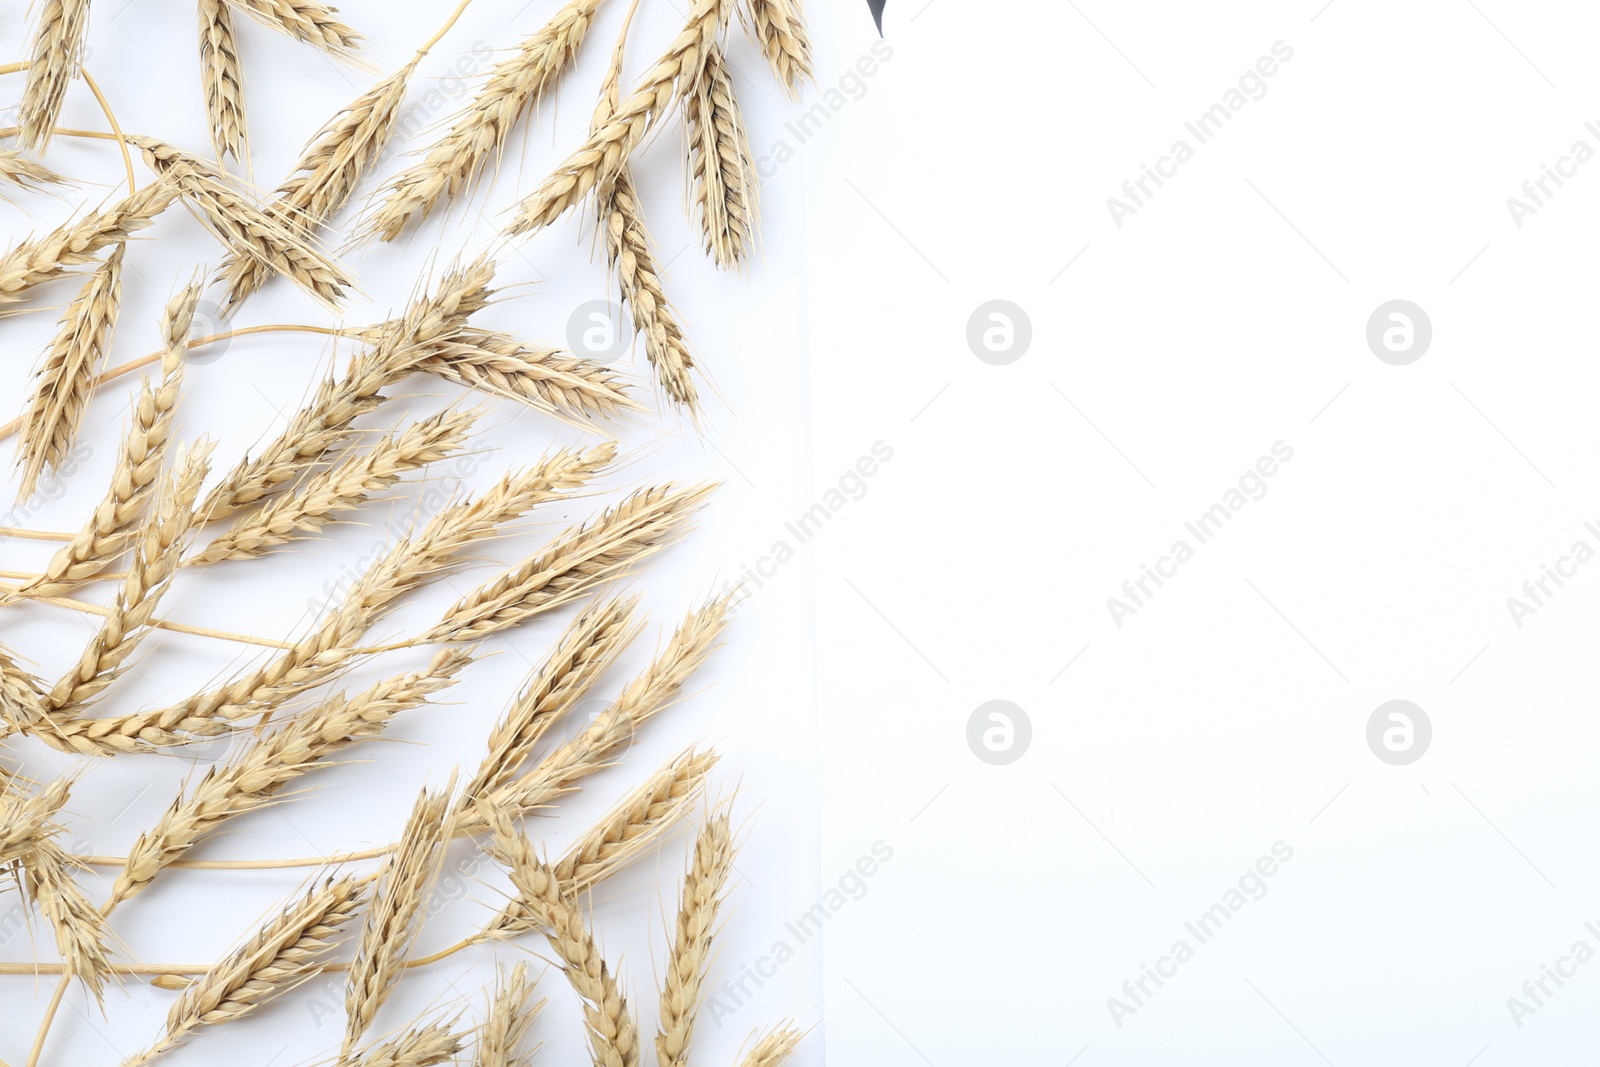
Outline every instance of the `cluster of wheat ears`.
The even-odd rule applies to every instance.
[[[197,0],[203,100],[212,135],[210,158],[123,128],[81,58],[91,0],[38,0],[29,55],[0,69],[23,83],[16,127],[1,131],[0,188],[70,186],[42,161],[53,137],[114,140],[129,190],[0,254],[0,315],[19,314],[68,277],[77,284],[13,422],[23,498],[64,473],[95,390],[143,367],[109,485],[78,531],[0,530],[3,535],[61,542],[40,572],[2,572],[0,608],[31,602],[94,615],[96,632],[60,679],[38,677],[23,649],[0,648],[0,733],[85,758],[77,771],[45,782],[28,777],[13,745],[0,762],[0,871],[52,932],[58,960],[0,965],[0,977],[59,976],[25,1064],[39,1064],[58,1008],[75,987],[100,1002],[111,989],[142,981],[176,994],[165,1022],[128,1064],[147,1064],[204,1030],[252,1013],[315,975],[345,971],[345,1029],[333,1059],[341,1065],[528,1064],[536,982],[524,964],[503,971],[481,1014],[425,1017],[379,1035],[373,1021],[407,971],[504,938],[540,935],[584,1006],[582,1024],[596,1065],[632,1067],[643,1055],[637,1018],[591,932],[588,890],[657,844],[676,821],[699,820],[662,979],[655,1056],[661,1067],[686,1064],[736,846],[728,799],[706,799],[716,754],[691,747],[659,769],[555,859],[527,839],[525,822],[616,761],[646,722],[679,700],[729,619],[728,595],[695,606],[641,672],[589,722],[558,730],[643,628],[637,598],[615,589],[685,531],[713,487],[647,483],[459,599],[426,631],[379,645],[368,634],[405,596],[451,571],[542,503],[571,499],[622,458],[604,430],[643,406],[607,365],[472,324],[495,296],[496,253],[463,254],[423,282],[389,320],[358,328],[283,324],[195,336],[196,303],[215,285],[226,314],[280,275],[336,313],[354,280],[329,245],[334,217],[359,206],[345,248],[393,240],[439,207],[474,196],[525,117],[554,93],[587,37],[600,0],[570,0],[493,68],[466,107],[430,133],[411,165],[355,201],[388,145],[413,74],[467,7],[464,1],[409,61],[330,117],[277,190],[261,195],[235,173],[248,158],[247,111],[234,20],[240,13],[340,60],[360,63],[360,36],[317,0]],[[588,212],[666,407],[700,426],[699,371],[664,287],[630,174],[630,157],[677,110],[683,117],[692,205],[705,249],[719,267],[738,267],[752,251],[757,211],[755,171],[724,48],[742,23],[791,97],[810,76],[809,46],[797,0],[692,0],[682,29],[626,95],[621,81],[629,8],[585,142],[513,209],[502,246],[576,208]],[[461,491],[386,548],[307,630],[279,640],[182,625],[159,611],[179,571],[261,559],[313,536],[415,473],[469,447],[479,411],[455,407],[405,426],[371,426],[399,382],[422,373],[530,408],[597,434],[591,447],[557,449],[474,494]],[[478,642],[566,604],[577,613],[497,721],[477,770],[419,795],[400,839],[389,847],[304,860],[227,862],[184,857],[237,816],[278,804],[307,777],[451,686],[479,655]],[[284,430],[213,478],[211,443],[178,434],[188,353],[242,332],[305,330],[348,340],[358,351],[317,385]],[[115,910],[173,868],[295,867],[318,872],[213,966],[181,968],[129,960],[110,923]],[[94,760],[154,753],[229,738],[228,754],[180,792],[123,857],[77,856],[64,845],[65,809],[74,784]],[[159,351],[107,367],[131,238],[178,203],[220,242],[220,266],[199,272],[158,313]],[[169,706],[128,711],[107,707],[155,628],[266,647],[265,657]],[[469,839],[508,872],[515,894],[478,934],[426,958],[413,953],[448,846]],[[357,690],[340,679],[388,651],[432,646],[431,663]],[[743,1065],[775,1067],[797,1046],[799,1031],[783,1022],[753,1035]],[[107,130],[59,127],[63,99],[78,84],[98,102]],[[89,865],[115,872],[111,894],[97,907],[79,885]],[[110,591],[103,603],[77,597],[96,585]]]

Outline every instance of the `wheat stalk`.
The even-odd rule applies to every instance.
[[[121,300],[121,271],[126,244],[119,243],[89,278],[62,317],[57,332],[36,375],[33,396],[19,426],[19,464],[22,470],[21,499],[33,495],[43,469],[59,467],[77,435],[93,389],[93,376],[109,348]]]
[[[32,287],[68,275],[71,268],[90,262],[100,250],[110,245],[120,245],[134,233],[146,227],[178,197],[176,184],[163,180],[157,180],[100,212],[63,225],[39,238],[21,241],[0,257],[0,304],[21,300],[24,292]]]
[[[334,466],[309,476],[293,493],[272,499],[256,510],[240,517],[229,529],[184,562],[189,565],[204,565],[221,561],[256,558],[301,536],[318,532],[341,512],[356,509],[374,494],[394,485],[404,474],[444,458],[463,446],[478,413],[446,410],[406,428],[403,432],[388,434],[363,451],[354,452]]]
[[[52,136],[68,84],[74,76],[89,16],[90,0],[46,0],[40,7],[39,23],[36,27],[27,78],[19,111],[20,142],[23,148],[33,150],[42,149]]]
[[[420,365],[421,369],[470,388],[511,399],[553,415],[583,421],[599,418],[613,419],[642,407],[627,394],[621,380],[607,366],[554,349],[528,346],[504,334],[468,326],[438,346]]]
[[[441,199],[467,192],[491,159],[498,159],[522,114],[537,106],[572,63],[586,35],[593,15],[601,0],[570,0],[538,31],[524,40],[518,53],[496,65],[475,99],[420,161],[392,178],[379,194],[384,198],[361,228],[362,239],[394,240],[410,221],[425,219]]]
[[[266,209],[292,229],[303,230],[308,238],[341,209],[364,174],[377,162],[392,134],[411,77],[420,56],[381,81],[334,116],[309,145],[287,181],[279,187]],[[224,315],[230,312],[269,278],[269,269],[258,258],[232,253],[220,271],[227,287]]]
[[[433,1067],[455,1057],[461,1050],[464,1044],[462,1037],[454,1031],[454,1022],[435,1022],[412,1029],[397,1038],[372,1047],[350,1063],[357,1067]]]
[[[756,1044],[741,1062],[740,1067],[779,1067],[793,1053],[803,1035],[790,1022],[784,1022],[774,1027],[758,1039]]]
[[[479,1035],[475,1049],[474,1067],[532,1067],[532,1053],[523,1054],[518,1052],[544,1002],[528,1007],[527,1003],[535,984],[529,978],[526,963],[518,963],[514,968],[502,974],[484,1025]]]
[[[366,917],[348,979],[346,997],[347,1026],[341,1050],[341,1061],[348,1063],[357,1044],[398,981],[425,917],[424,904],[445,859],[446,847],[453,834],[450,790],[431,792],[425,789],[420,793],[395,852],[389,857],[372,905]]]
[[[467,317],[484,307],[492,294],[493,260],[483,257],[466,266],[451,268],[440,281],[434,293],[417,296],[402,316],[366,333],[372,348],[353,359],[343,378],[326,380],[280,435],[253,458],[242,460],[210,493],[205,511],[213,517],[224,517],[260,499],[321,458],[332,447],[347,436],[354,419],[377,408],[385,400],[380,391],[410,375],[429,350],[429,343],[462,327]]]
[[[507,867],[522,904],[538,918],[545,934],[563,964],[563,971],[583,1002],[592,1058],[597,1067],[636,1067],[639,1060],[638,1032],[621,990],[585,924],[581,913],[549,866],[538,860],[528,839],[517,833],[505,813],[495,814],[490,852]]]
[[[712,940],[717,928],[717,919],[733,861],[734,850],[729,811],[725,805],[705,822],[698,836],[691,863],[684,880],[675,935],[660,996],[660,1023],[655,1043],[658,1067],[686,1067],[703,985],[710,963]]]
[[[49,185],[66,184],[65,179],[19,151],[12,149],[0,148],[0,181],[7,182],[23,188],[37,189]]]
[[[123,1067],[141,1067],[171,1050],[201,1026],[229,1022],[246,1015],[317,974],[329,951],[338,944],[338,934],[360,905],[365,891],[360,879],[343,877],[314,887],[263,924],[250,938],[190,986],[170,1009],[164,1035],[148,1049],[124,1061]]]
[[[704,70],[683,102],[691,149],[691,170],[704,247],[720,268],[736,268],[748,255],[753,240],[757,189],[755,168],[739,105],[735,96],[732,76],[719,47],[713,44],[706,49]]]
[[[139,148],[149,168],[174,182],[197,218],[235,255],[245,257],[289,279],[329,308],[336,309],[353,280],[338,266],[317,250],[302,231],[260,208],[235,187],[230,178],[211,163],[150,137],[130,136],[128,142]]]
[[[600,585],[633,572],[642,561],[665,546],[703,504],[715,486],[710,483],[677,490],[669,483],[637,491],[593,520],[570,528],[541,552],[461,598],[435,626],[418,639],[425,642],[476,640],[519,624],[585,594]]]
[[[179,560],[197,520],[194,509],[201,481],[209,469],[210,444],[203,444],[180,456],[170,477],[163,484],[135,539],[133,560],[110,612],[71,670],[58,681],[47,698],[52,721],[75,713],[119,677],[124,665],[150,629],[152,617],[178,569]]]
[[[6,599],[59,596],[100,573],[128,547],[160,474],[182,385],[188,333],[198,298],[198,286],[190,285],[170,300],[163,317],[162,379],[156,387],[145,377],[133,405],[133,417],[116,460],[111,485],[84,527],[55,554],[38,577],[22,585]]]
[[[152,829],[137,839],[113,888],[112,901],[126,900],[142,892],[157,875],[233,817],[271,805],[284,787],[325,762],[327,758],[363,741],[378,737],[398,713],[426,704],[430,696],[453,685],[457,674],[472,661],[472,651],[450,650],[439,653],[425,670],[398,675],[377,683],[353,697],[341,693],[293,717],[280,731],[260,737],[224,764],[211,769],[188,796],[178,796]]]
[[[338,10],[312,0],[226,0],[230,5],[268,27],[315,46],[339,58],[350,58],[362,39],[354,30],[337,19]]]
[[[752,34],[760,45],[777,80],[792,100],[798,100],[803,82],[812,79],[812,65],[811,48],[800,0],[744,0],[744,10]]]
[[[693,0],[684,29],[609,120],[592,131],[586,143],[565,160],[534,192],[519,203],[508,233],[518,236],[543,228],[578,203],[593,188],[614,182],[626,165],[628,157],[658,121],[701,76],[707,50],[713,46],[730,10],[728,0]]]
[[[198,0],[197,8],[202,86],[214,153],[218,161],[230,156],[237,160],[247,159],[247,127],[244,103],[244,80],[231,13],[222,0]]]

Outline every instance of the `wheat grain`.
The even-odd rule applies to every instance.
[[[495,815],[490,853],[507,867],[522,904],[537,916],[548,939],[563,963],[563,972],[583,1002],[592,1058],[597,1067],[636,1067],[639,1060],[637,1028],[621,990],[601,954],[578,909],[549,866],[539,861],[526,837],[519,835],[503,812]]]
[[[356,509],[374,494],[396,484],[404,474],[444,458],[463,446],[478,413],[447,410],[406,428],[403,432],[388,434],[364,450],[350,454],[337,465],[309,476],[294,492],[271,500],[255,511],[242,516],[232,527],[184,562],[189,565],[204,565],[221,561],[256,558],[299,537],[318,532],[340,513]]]
[[[317,250],[302,230],[292,227],[255,204],[215,165],[155,139],[138,135],[128,137],[129,143],[139,148],[147,165],[156,173],[169,178],[176,184],[195,215],[233,254],[250,259],[284,276],[331,309],[337,309],[345,293],[354,283],[344,270]]]
[[[729,0],[694,0],[682,31],[609,120],[592,131],[585,144],[566,159],[542,184],[519,203],[508,232],[513,235],[530,233],[544,227],[578,203],[593,188],[614,182],[626,165],[628,157],[659,120],[699,78],[705,62],[705,53],[714,43],[729,14]]]
[[[350,58],[362,39],[354,30],[337,19],[338,10],[312,0],[226,0],[230,5],[261,23],[340,58]]]
[[[219,162],[229,156],[239,161],[247,158],[247,126],[244,102],[244,80],[232,16],[223,0],[198,0],[197,7],[202,88],[209,123],[214,154]]]
[[[719,46],[712,44],[706,49],[704,70],[683,102],[689,132],[691,173],[699,215],[703,246],[720,268],[734,268],[747,258],[753,240],[757,191],[755,167],[739,106],[735,95],[732,76]]]
[[[65,179],[19,151],[12,149],[0,148],[0,180],[24,188],[38,189],[49,185],[66,184]]]
[[[813,79],[811,49],[800,0],[744,0],[744,11],[752,34],[760,45],[777,80],[792,100],[798,100],[803,82]]]
[[[489,794],[508,782],[532,753],[545,733],[583,698],[639,632],[640,627],[634,620],[638,597],[618,598],[589,606],[572,621],[488,736],[488,753],[463,791],[463,806]]]
[[[354,877],[332,878],[286,905],[282,912],[268,920],[248,939],[188,988],[169,1011],[165,1033],[148,1049],[124,1061],[123,1067],[141,1067],[171,1050],[201,1026],[229,1022],[246,1015],[315,975],[329,952],[337,945],[339,932],[359,907],[365,891],[361,882]]]
[[[426,642],[476,640],[514,626],[583,595],[605,583],[635,571],[640,563],[669,543],[715,488],[711,483],[677,490],[670,483],[637,491],[590,522],[571,527],[544,550],[463,597],[447,611],[439,623],[419,639]]]
[[[529,1008],[527,1003],[533,989],[526,963],[518,963],[514,968],[502,974],[484,1025],[479,1035],[475,1049],[474,1067],[532,1067],[532,1053],[518,1052],[543,1004],[543,1000]]]
[[[793,1053],[803,1035],[791,1023],[785,1022],[774,1027],[758,1039],[756,1044],[741,1062],[740,1067],[779,1067]]]
[[[100,250],[110,245],[121,245],[132,234],[146,227],[178,197],[178,190],[174,182],[158,179],[108,208],[75,222],[70,222],[36,239],[22,241],[0,256],[0,304],[21,300],[25,291],[39,284],[67,276],[71,268],[90,262]]]
[[[26,82],[19,111],[20,142],[23,148],[33,150],[42,149],[52,136],[67,87],[75,73],[88,21],[90,0],[43,0],[35,33]]]
[[[372,1047],[351,1063],[355,1067],[431,1067],[449,1060],[461,1051],[465,1041],[454,1030],[454,1022],[434,1022],[411,1030],[396,1038]]]
[[[624,383],[604,364],[548,348],[528,346],[504,334],[468,326],[436,347],[419,368],[470,388],[511,399],[550,414],[583,422],[597,418],[615,419],[642,407],[626,393]]]
[[[267,211],[292,229],[302,230],[309,239],[342,208],[363,176],[381,156],[392,135],[417,59],[412,60],[337,113],[312,141],[286,181],[267,205]],[[231,254],[220,272],[227,287],[224,315],[230,312],[267,280],[271,273],[258,258]]]
[[[457,118],[448,131],[430,147],[423,159],[391,179],[379,194],[384,198],[361,228],[361,239],[394,240],[409,222],[425,219],[442,198],[452,198],[468,191],[491,159],[499,157],[521,116],[539,103],[571,65],[583,41],[600,0],[570,0],[541,29],[524,40],[518,53],[496,65],[472,104]]]
[[[366,333],[372,347],[352,360],[343,378],[325,380],[310,402],[292,418],[288,427],[256,456],[242,460],[209,494],[205,511],[214,518],[225,517],[264,497],[315,462],[348,435],[353,420],[376,409],[385,398],[380,391],[408,376],[427,353],[431,342],[460,328],[468,317],[486,305],[492,295],[493,261],[482,257],[465,267],[454,267],[442,277],[434,293],[417,296],[402,316]]]
[[[33,395],[19,425],[19,465],[22,471],[21,499],[33,495],[44,468],[58,468],[75,440],[93,389],[93,377],[108,350],[120,305],[122,264],[126,245],[120,242],[89,278],[60,320],[60,326],[35,377]]]
[[[698,835],[689,871],[685,875],[675,933],[660,997],[660,1022],[655,1044],[658,1067],[686,1067],[703,985],[711,959],[711,945],[733,860],[734,848],[728,810],[725,806],[709,817]]]
[[[398,981],[425,916],[424,904],[444,861],[446,848],[453,834],[450,790],[433,792],[421,791],[395,852],[388,859],[373,904],[366,917],[348,979],[346,997],[347,1025],[341,1051],[341,1061],[349,1061],[357,1044]]]
[[[353,697],[341,693],[295,716],[279,731],[259,738],[221,766],[211,769],[188,796],[175,799],[153,828],[135,842],[112,890],[113,902],[137,896],[163,870],[233,817],[271,805],[282,788],[323,763],[327,758],[363,741],[378,737],[398,713],[426,704],[430,696],[453,685],[457,674],[473,660],[472,651],[448,650],[437,655],[426,669],[386,678]]]

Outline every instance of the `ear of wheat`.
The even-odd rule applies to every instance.
[[[66,184],[67,180],[16,149],[0,148],[0,180],[24,188],[37,189],[52,185]]]
[[[337,9],[312,0],[226,0],[234,7],[264,25],[341,58],[350,58],[363,39],[352,29],[337,19]]]
[[[553,415],[583,423],[596,419],[616,419],[642,407],[628,395],[622,380],[605,365],[556,350],[529,346],[504,334],[468,326],[441,344],[421,363],[421,369],[476,390],[511,399]]]
[[[125,244],[119,243],[89,278],[63,316],[35,379],[34,391],[19,428],[19,461],[22,471],[21,497],[31,497],[45,468],[59,468],[77,436],[92,392],[92,379],[108,350],[121,302],[121,276]]]
[[[711,946],[734,855],[730,818],[725,805],[711,816],[700,830],[689,870],[685,876],[673,943],[670,951],[660,997],[660,1026],[655,1042],[658,1067],[685,1067],[701,997],[701,991],[711,959]]]
[[[90,0],[45,0],[41,4],[19,116],[20,140],[23,148],[31,150],[43,149],[52,136],[67,86],[74,76],[88,21]]]
[[[802,1035],[792,1024],[785,1022],[777,1026],[758,1038],[754,1046],[741,1062],[740,1067],[778,1067],[786,1061],[798,1045]]]
[[[231,12],[222,0],[198,0],[199,45],[203,94],[210,127],[214,154],[219,162],[229,156],[239,161],[247,158],[247,126],[244,102],[244,81]]]
[[[350,1062],[358,1067],[430,1067],[450,1061],[463,1049],[465,1042],[452,1021],[430,1023],[413,1029],[393,1039],[374,1046]]]
[[[125,197],[106,209],[75,222],[69,222],[38,238],[22,241],[0,256],[0,304],[19,301],[26,291],[37,285],[64,277],[75,267],[92,261],[101,250],[112,245],[121,245],[133,234],[146,227],[178,197],[178,189],[174,183],[158,180]]]
[[[691,149],[691,170],[704,247],[719,267],[734,268],[747,258],[754,235],[757,192],[755,167],[731,75],[720,47],[713,43],[706,50],[703,70],[685,96],[684,105]]]
[[[811,47],[801,7],[802,0],[744,0],[744,11],[752,33],[760,45],[778,82],[793,100],[799,100],[802,83],[812,79]]]
[[[532,1067],[532,1052],[520,1052],[534,1020],[544,1005],[543,1001],[529,1007],[528,1001],[533,989],[526,963],[518,963],[515,967],[503,972],[475,1048],[474,1067]]]
[[[76,862],[72,856],[53,841],[37,843],[24,863],[25,885],[36,906],[52,926],[58,951],[71,972],[99,1000],[112,973],[109,945],[111,935],[102,913],[94,908],[70,874]]]

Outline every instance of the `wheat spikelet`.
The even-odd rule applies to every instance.
[[[22,470],[21,499],[33,495],[43,469],[59,467],[77,435],[92,392],[92,380],[108,349],[120,305],[122,261],[126,245],[119,243],[90,277],[61,318],[59,328],[36,375],[33,396],[19,426],[19,464]]]
[[[245,458],[210,492],[205,510],[213,518],[224,517],[260,499],[315,462],[348,435],[353,420],[377,408],[385,400],[380,391],[410,375],[429,350],[430,343],[459,329],[469,316],[487,304],[493,292],[494,261],[482,257],[465,267],[454,267],[441,279],[435,292],[416,297],[403,315],[367,333],[372,348],[353,359],[343,379],[327,379],[281,434],[254,458]]]
[[[194,508],[201,481],[209,469],[210,444],[200,445],[179,458],[171,475],[162,486],[135,540],[133,559],[111,611],[84,650],[74,668],[59,680],[48,697],[51,720],[59,720],[75,713],[119,677],[126,662],[148,632],[151,618],[177,571],[180,556],[196,523]]]
[[[266,210],[290,227],[304,230],[308,238],[340,210],[364,175],[380,157],[391,136],[417,60],[413,60],[341,110],[314,139],[296,165],[290,179],[280,186]],[[231,311],[268,279],[269,270],[258,258],[232,254],[221,270],[227,289],[224,315]]]
[[[710,483],[678,490],[670,483],[637,491],[590,522],[571,527],[543,551],[461,598],[420,641],[472,641],[520,624],[535,615],[571,601],[602,584],[634,571],[642,561],[668,543],[716,487]]]
[[[753,240],[757,189],[755,167],[730,72],[719,47],[713,44],[706,50],[704,71],[685,98],[684,107],[691,148],[691,168],[704,248],[721,268],[735,268],[746,258]]]
[[[271,805],[282,789],[333,755],[360,742],[378,737],[398,713],[425,704],[430,696],[453,685],[457,674],[473,660],[471,651],[452,650],[439,653],[426,669],[385,679],[352,697],[341,693],[293,717],[280,731],[261,737],[220,766],[212,768],[187,797],[179,796],[151,829],[137,839],[113,888],[112,901],[121,901],[141,893],[161,871],[233,817]]]
[[[799,100],[802,83],[812,78],[811,48],[800,0],[744,0],[744,10],[750,30],[762,49],[777,80],[792,100]]]
[[[30,287],[68,275],[71,268],[90,262],[101,249],[125,242],[130,235],[146,227],[177,198],[178,189],[169,181],[159,179],[104,210],[75,222],[70,222],[36,239],[22,241],[0,256],[0,304],[18,301]]]
[[[489,794],[508,782],[530,755],[548,729],[589,692],[600,676],[611,666],[641,629],[634,619],[638,597],[616,598],[589,606],[572,621],[488,736],[488,753],[463,791],[463,806]]]
[[[23,148],[33,150],[43,148],[51,138],[68,84],[74,76],[88,20],[90,0],[45,0],[40,7],[39,23],[36,27],[27,78],[19,111],[20,142]]]
[[[526,963],[518,963],[514,968],[502,974],[484,1025],[479,1035],[475,1050],[474,1067],[532,1067],[532,1053],[523,1054],[518,1051],[543,1005],[543,1000],[529,1008],[527,1003],[533,989],[533,981],[529,979]]]
[[[406,428],[403,432],[388,434],[364,450],[352,453],[334,466],[309,476],[293,493],[279,497],[237,520],[232,527],[184,562],[188,565],[203,565],[221,561],[255,558],[302,535],[315,534],[342,512],[357,508],[372,495],[395,484],[404,474],[444,458],[464,445],[477,413],[447,410]]]
[[[247,127],[244,103],[244,80],[231,13],[222,0],[198,0],[197,6],[202,87],[215,157],[219,162],[229,156],[241,161],[247,157]]]
[[[52,926],[59,954],[68,968],[98,1000],[102,998],[105,985],[112,972],[107,945],[111,936],[101,912],[95,909],[70,875],[76,860],[52,841],[42,841],[34,847],[24,864],[25,880],[29,896]]]
[[[464,825],[487,818],[488,810],[496,809],[515,815],[530,813],[573,791],[580,780],[609,764],[632,740],[637,729],[678,699],[683,684],[716,648],[716,640],[728,621],[733,596],[729,594],[712,600],[689,614],[647,669],[633,679],[620,695],[581,733],[545,756],[529,773],[497,789],[462,819]]]
[[[233,254],[247,258],[289,279],[329,308],[337,308],[347,289],[353,287],[353,280],[338,266],[318,251],[301,231],[259,207],[236,188],[229,177],[212,164],[155,139],[142,136],[130,136],[128,142],[138,147],[151,170],[174,181],[195,215]]]
[[[162,377],[158,387],[145,378],[133,403],[133,418],[118,455],[110,487],[84,527],[53,556],[38,577],[23,584],[10,598],[59,596],[101,572],[129,546],[155,486],[165,455],[182,384],[188,333],[198,298],[198,286],[191,285],[175,296],[164,311]]]
[[[45,720],[44,686],[42,681],[21,667],[5,647],[0,644],[0,715],[13,730],[24,731]]]
[[[329,951],[338,944],[338,933],[358,909],[365,891],[359,879],[345,877],[316,886],[264,923],[251,937],[186,989],[169,1012],[164,1035],[148,1049],[124,1061],[123,1067],[141,1067],[173,1048],[202,1026],[228,1022],[246,1015],[317,974]]]
[[[504,334],[468,326],[438,346],[419,368],[470,388],[515,400],[541,411],[582,422],[598,418],[615,419],[642,406],[628,396],[620,379],[607,366],[554,349],[528,346]]]
[[[366,917],[348,979],[346,997],[347,1024],[340,1059],[348,1062],[357,1044],[398,981],[425,916],[424,905],[445,858],[446,847],[453,834],[449,789],[433,793],[425,789],[420,793],[396,850],[388,858],[373,904]]]
[[[544,227],[580,201],[593,188],[614,182],[626,165],[631,152],[701,74],[707,49],[713,46],[729,12],[728,0],[694,0],[683,30],[610,120],[592,131],[587,141],[550,175],[534,193],[520,201],[508,232],[513,235],[529,233]]]
[[[803,1035],[790,1022],[784,1022],[774,1027],[761,1037],[741,1062],[740,1067],[779,1067],[793,1053]]]
[[[685,876],[675,934],[660,998],[660,1024],[655,1043],[658,1067],[685,1067],[706,974],[710,963],[712,941],[717,925],[717,918],[733,861],[734,847],[728,810],[725,806],[709,817],[698,835],[691,864]]]
[[[498,159],[521,116],[539,103],[571,65],[583,41],[600,0],[570,0],[541,29],[524,40],[518,53],[496,65],[473,102],[419,162],[392,178],[381,193],[383,199],[361,229],[363,241],[374,236],[392,242],[410,221],[425,219],[440,201],[467,192],[491,159]]]
[[[347,58],[357,49],[362,38],[354,30],[337,19],[338,10],[312,0],[226,0],[230,5],[268,27],[315,46],[336,57]]]
[[[174,706],[133,716],[95,721],[118,734],[134,721],[160,729],[204,736],[225,731],[227,723],[272,709],[328,679],[361,654],[354,643],[407,592],[456,565],[458,551],[486,537],[536,505],[575,490],[611,463],[616,451],[609,442],[584,452],[557,450],[531,471],[509,474],[476,499],[459,503],[438,513],[416,536],[398,544],[374,562],[317,630],[267,664],[217,688],[200,693]]]
[[[432,1067],[451,1059],[462,1049],[464,1042],[461,1036],[454,1032],[454,1023],[434,1022],[411,1030],[396,1038],[373,1047],[349,1063],[356,1067]]]
[[[0,148],[0,180],[20,187],[37,189],[48,185],[65,184],[64,178],[17,150]]]
[[[549,866],[538,860],[527,838],[517,833],[505,813],[495,814],[490,854],[507,866],[521,903],[534,914],[563,965],[563,971],[583,1002],[592,1058],[597,1067],[636,1067],[639,1061],[638,1032],[621,990],[601,954],[578,909]]]

